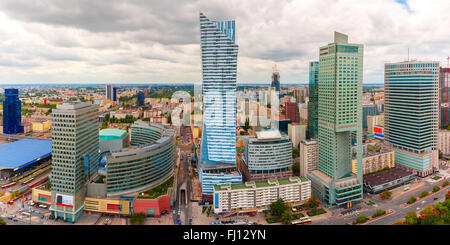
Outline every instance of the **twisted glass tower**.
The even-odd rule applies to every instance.
[[[238,45],[235,44],[235,21],[212,22],[204,14],[200,13],[201,46],[202,54],[203,90],[204,111],[203,120],[202,146],[201,163],[212,164],[220,164],[220,162],[234,164],[236,163],[236,137],[235,133],[236,121],[236,85],[237,63]]]
[[[202,191],[203,197],[210,198],[214,191],[214,185],[242,183],[242,176],[237,169],[236,162],[236,136],[235,132],[236,124],[236,85],[238,45],[235,44],[235,21],[225,21],[219,22],[211,21],[202,13],[200,13],[201,48],[202,52],[202,65],[203,81],[202,85],[203,99],[203,124],[199,179],[202,184]]]

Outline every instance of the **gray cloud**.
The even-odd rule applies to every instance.
[[[225,1],[207,0],[184,1],[174,0],[124,0],[76,0],[72,1],[54,0],[1,0],[0,5],[0,23],[3,27],[0,31],[0,75],[12,82],[38,81],[47,82],[57,82],[61,79],[81,82],[110,81],[145,81],[149,82],[166,81],[201,81],[200,36],[198,15],[201,10],[213,20],[235,19],[239,49],[238,81],[243,82],[254,82],[269,81],[273,63],[278,64],[283,82],[300,82],[308,80],[308,61],[317,60],[319,47],[332,42],[333,30],[349,34],[349,42],[365,44],[364,68],[364,80],[368,82],[383,82],[383,63],[404,60],[408,46],[416,58],[444,61],[444,54],[450,52],[448,42],[450,19],[446,18],[450,9],[450,4],[445,1],[408,1],[408,5],[402,5],[393,0],[362,1],[354,0],[303,0],[287,1],[229,0]]]

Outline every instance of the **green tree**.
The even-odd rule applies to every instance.
[[[319,204],[317,197],[313,194],[305,204],[304,206],[308,208],[316,208],[320,205]]]
[[[172,118],[170,113],[167,120],[167,121],[168,124],[172,125]]]
[[[289,210],[286,209],[283,213],[280,219],[280,221],[284,224],[290,224],[291,220],[292,220],[292,216]]]
[[[278,199],[278,200],[270,204],[271,213],[272,215],[280,217],[284,212],[287,208],[285,203],[283,199],[281,198]]]
[[[240,131],[240,135],[245,135],[245,131]]]
[[[49,180],[45,185],[45,187],[47,190],[51,190],[51,183]]]
[[[420,197],[421,198],[422,198],[428,195],[429,194],[428,191],[425,190],[421,192]]]
[[[416,211],[410,211],[405,217],[405,222],[410,225],[414,225],[417,224],[418,220],[417,214]]]
[[[386,212],[385,210],[377,209],[376,211],[372,216],[372,218],[378,217],[383,215],[387,213]]]
[[[392,194],[392,192],[387,190],[385,190],[385,191],[379,194],[379,197],[382,199],[387,199],[391,198]]]
[[[0,220],[0,225],[7,225],[7,224],[1,217]]]
[[[434,187],[433,185],[433,189],[432,192],[438,192],[440,190],[439,186],[435,185]]]
[[[361,224],[366,222],[368,222],[366,221],[370,219],[363,214],[359,215],[356,219],[356,222],[357,224]]]
[[[300,171],[300,168],[298,163],[294,163],[292,166],[292,170],[294,175],[299,175]]]
[[[297,148],[293,148],[292,152],[292,156],[294,159],[299,157],[300,155],[299,149]]]
[[[449,185],[449,181],[447,180],[446,180],[442,183],[442,187],[447,187],[445,186]]]
[[[407,202],[407,204],[411,204],[415,202],[416,202],[416,198],[413,196],[411,196]]]
[[[249,122],[249,118],[246,118],[243,129],[246,131],[248,131],[248,130],[250,127]]]
[[[450,200],[450,191],[448,191],[445,196],[445,200]]]
[[[443,156],[443,154],[441,150],[437,150],[439,151],[439,158],[442,158]]]
[[[131,215],[130,222],[133,225],[140,225],[144,224],[146,217],[145,213],[135,213]]]

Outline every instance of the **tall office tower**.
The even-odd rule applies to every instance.
[[[109,84],[107,84],[106,87],[106,99],[112,101],[112,93],[113,85]]]
[[[300,162],[299,160],[300,168],[300,176],[305,177],[313,171],[318,169],[318,144],[317,140],[302,140],[300,143]]]
[[[367,104],[363,105],[363,129],[366,129],[368,127],[367,122],[367,117],[369,116],[373,116],[378,114],[378,106],[375,104]]]
[[[271,88],[273,88],[277,93],[278,91],[278,95],[280,95],[280,86],[281,88],[280,81],[280,75],[278,70],[276,64],[273,69],[272,79]]]
[[[319,158],[318,169],[312,172],[309,176],[312,181],[314,193],[324,202],[331,206],[338,206],[352,202],[362,200],[362,174],[361,170],[362,158],[362,89],[363,67],[363,44],[348,44],[348,36],[335,31],[334,36],[334,42],[320,48],[319,61],[318,118],[319,122],[318,137]],[[358,170],[356,175],[352,173],[352,131],[356,131],[357,138],[357,164]]]
[[[319,70],[319,62],[314,61],[309,63],[309,91],[308,114],[308,119],[307,123],[308,127],[308,133],[307,138],[309,139],[313,138],[317,138],[318,134],[318,92]]]
[[[59,104],[52,112],[52,168],[51,179],[52,187],[51,205],[50,209],[53,217],[59,217],[70,222],[76,222],[83,210],[85,193],[86,189],[85,185],[98,170],[99,154],[99,132],[98,119],[99,109],[98,105],[94,105],[90,102],[74,102]]]
[[[450,123],[450,120],[448,116],[449,112],[448,99],[448,88],[449,78],[450,68],[445,68],[441,67],[439,71],[439,94],[440,92],[439,98],[440,118],[440,126],[447,125]]]
[[[200,14],[201,49],[202,53],[203,97],[203,124],[200,169],[199,179],[202,184],[202,194],[212,196],[214,185],[225,183],[238,183],[242,181],[242,177],[238,172],[236,164],[236,86],[237,66],[238,46],[235,42],[235,20],[218,22],[210,21],[202,12]]]
[[[110,102],[117,101],[117,87],[114,86],[110,84],[106,85],[106,96],[107,100],[110,100]]]
[[[5,99],[3,102],[3,134],[15,134],[24,132],[24,128],[21,124],[21,102],[18,96],[19,92],[18,89],[14,89],[5,89]]]
[[[294,91],[294,96],[296,100],[296,103],[301,104],[301,103],[305,103],[305,100],[306,90],[303,86],[302,88],[295,88]]]
[[[419,176],[426,176],[438,169],[438,145],[439,85],[439,62],[406,61],[402,62],[385,64],[385,141],[386,145],[394,150],[396,163],[409,169]]]
[[[143,92],[141,91],[139,91],[137,95],[137,105],[140,106],[144,106],[145,102],[145,96]]]
[[[112,89],[112,94],[111,98],[112,96],[112,101],[116,102],[117,100],[117,92],[118,88],[114,86]]]
[[[286,102],[285,105],[285,111],[286,119],[290,119],[291,121],[291,123],[298,123],[300,120],[299,109],[298,111],[297,103],[295,102]]]

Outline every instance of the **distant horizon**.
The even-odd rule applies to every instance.
[[[47,83],[24,83],[4,84],[0,84],[0,87],[29,86],[71,86],[75,85],[92,86],[106,86],[107,84],[128,86],[133,85],[172,85],[176,86],[201,84],[197,82],[149,82],[117,83],[66,83],[60,84],[62,83],[55,83],[49,82]],[[262,83],[236,83],[240,86],[246,85],[251,86],[263,86],[265,85],[270,86],[270,82],[265,83],[261,82]],[[310,84],[307,82],[296,82],[292,83],[282,83],[281,86],[305,85]],[[363,85],[384,85],[384,83],[369,83],[371,82],[364,83],[363,81]]]

